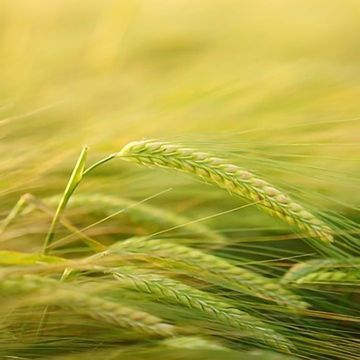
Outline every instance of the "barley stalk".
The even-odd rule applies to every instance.
[[[53,303],[57,305],[71,308],[75,312],[86,315],[94,319],[102,321],[119,327],[131,329],[139,333],[155,336],[165,337],[172,336],[176,333],[174,326],[166,323],[161,319],[144,311],[136,309],[132,307],[124,305],[118,302],[110,301],[98,297],[90,296],[72,291],[62,291],[57,292],[49,298],[50,303]]]
[[[177,329],[172,325],[168,324],[161,319],[148,313],[123,304],[119,302],[110,301],[99,297],[80,292],[76,287],[62,284],[55,280],[50,279],[37,276],[23,276],[23,277],[6,280],[0,283],[0,289],[4,293],[8,292],[17,293],[32,291],[39,291],[38,296],[30,298],[26,305],[30,305],[30,303],[40,304],[55,305],[64,308],[70,309],[76,313],[88,316],[99,321],[116,326],[132,330],[138,333],[145,334],[149,336],[166,337],[175,335]]]
[[[299,284],[322,283],[345,283],[356,283],[360,281],[360,258],[347,258],[345,259],[316,259],[294,265],[284,276],[282,280],[283,283]]]
[[[332,230],[322,221],[306,210],[299,204],[294,201],[287,195],[274,187],[270,184],[242,168],[232,164],[229,164],[226,160],[215,157],[207,153],[197,151],[191,148],[187,148],[179,145],[149,140],[147,141],[135,141],[128,144],[116,155],[118,157],[131,162],[136,162],[148,166],[152,166],[178,170],[179,171],[193,174],[197,176],[207,183],[216,185],[219,187],[244,198],[256,202],[258,206],[266,211],[303,231],[309,236],[329,244],[333,239]]]
[[[155,239],[134,238],[114,244],[109,251],[111,253],[137,252],[159,256],[165,258],[165,267],[173,260],[175,261],[175,268],[179,267],[185,270],[185,274],[190,274],[195,277],[204,281],[210,282],[223,287],[242,292],[258,297],[269,300],[290,308],[303,309],[308,305],[298,296],[285,288],[277,282],[263,276],[253,271],[240,267],[235,266],[221,258],[196,249],[162,240]]]
[[[187,285],[181,282],[164,276],[138,272],[132,268],[120,268],[111,271],[115,278],[119,280],[125,287],[139,291],[166,302],[183,305],[191,309],[195,309],[220,322],[233,328],[243,330],[248,335],[258,339],[271,346],[277,349],[288,353],[292,347],[291,343],[281,335],[276,332],[269,326],[257,318],[243,311],[237,309],[220,297],[195,288]]]
[[[177,337],[169,338],[161,341],[161,345],[168,347],[178,349],[197,350],[204,350],[225,351],[229,351],[229,349],[219,344],[212,339],[210,340],[196,336],[179,336]]]
[[[199,337],[191,336],[178,336],[180,337],[169,338],[161,340],[161,344],[167,347],[178,349],[189,350],[194,350],[199,349],[199,350],[226,351],[224,354],[225,359],[255,360],[296,360],[295,358],[287,354],[282,354],[277,352],[273,352],[268,350],[261,350],[259,349],[247,351],[237,351],[235,354],[233,349],[226,348],[219,344],[215,342],[204,339]],[[230,356],[233,354],[235,356]]]
[[[291,355],[266,350],[256,349],[244,351],[245,350],[236,350],[224,347],[213,340],[194,336],[177,336],[179,337],[169,338],[138,347],[139,346],[128,346],[124,345],[118,346],[112,346],[106,349],[93,349],[90,351],[83,351],[72,353],[64,353],[60,355],[48,356],[47,360],[81,360],[85,359],[98,360],[128,360],[143,359],[149,360],[163,358],[167,360],[192,359],[206,359],[210,356],[211,359],[220,359],[221,355],[224,359],[231,360],[299,360]]]
[[[342,271],[320,271],[309,274],[300,278],[295,281],[295,284],[325,284],[342,285],[346,285],[346,284],[350,285],[359,284],[360,282],[360,270],[356,271],[352,271],[348,272]]]

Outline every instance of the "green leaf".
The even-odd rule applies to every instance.
[[[65,262],[66,260],[62,258],[54,256],[49,256],[40,254],[32,253],[26,253],[14,251],[0,251],[0,265],[33,265],[41,263],[47,263],[52,264]]]
[[[54,237],[54,231],[60,216],[70,199],[73,193],[81,181],[83,177],[86,160],[87,156],[88,148],[86,145],[82,150],[76,163],[66,187],[62,197],[60,201],[54,216],[44,243],[43,250],[43,254],[46,254],[47,248],[51,243]]]

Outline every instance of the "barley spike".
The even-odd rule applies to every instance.
[[[309,236],[322,241],[329,244],[333,239],[332,231],[329,226],[309,212],[304,209],[301,205],[291,200],[289,196],[274,187],[270,184],[242,168],[232,164],[229,164],[226,160],[215,157],[207,153],[197,151],[194,149],[171,143],[148,140],[146,141],[136,141],[128,143],[122,150],[117,153],[117,157],[132,162],[136,162],[142,165],[172,169],[196,175],[207,183],[215,185],[248,200],[256,202],[258,206],[266,211],[303,231]]]
[[[187,285],[181,282],[162,275],[140,272],[133,268],[119,268],[111,271],[114,277],[120,281],[125,287],[151,295],[151,296],[166,302],[183,305],[191,309],[195,309],[233,328],[240,329],[251,336],[256,338],[277,349],[288,353],[292,347],[291,343],[281,335],[276,332],[270,327],[259,319],[249,314],[234,307],[222,298]]]
[[[135,252],[159,256],[165,259],[164,263],[165,267],[171,264],[172,259],[175,263],[174,268],[183,268],[188,275],[190,272],[193,277],[227,288],[245,293],[281,304],[290,308],[301,309],[306,308],[307,304],[298,296],[285,288],[277,282],[263,276],[253,271],[240,267],[238,267],[219,257],[194,248],[176,244],[171,242],[157,239],[136,238],[132,238],[125,241],[119,242],[115,244],[109,249],[109,253],[114,253]]]
[[[166,337],[176,335],[176,327],[159,318],[141,310],[125,305],[120,302],[110,301],[100,297],[81,292],[74,286],[66,285],[53,279],[36,276],[25,275],[17,278],[13,278],[0,282],[0,289],[3,294],[10,290],[10,293],[19,293],[33,291],[39,291],[38,295],[29,299],[27,305],[42,303],[48,305],[55,305],[64,308],[70,309],[76,313],[85,315],[99,321],[116,326],[129,329],[139,333],[157,337]]]

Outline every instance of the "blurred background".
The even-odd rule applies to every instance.
[[[90,163],[117,150],[130,140],[155,137],[177,140],[230,156],[236,161],[271,178],[278,184],[291,184],[293,192],[318,208],[323,207],[353,218],[357,218],[358,196],[360,112],[360,40],[359,36],[360,4],[358,0],[260,0],[256,1],[236,0],[124,0],[120,1],[102,0],[73,1],[63,0],[0,0],[0,215],[5,216],[20,195],[29,191],[39,196],[52,195],[62,191],[78,154],[85,143],[90,146]],[[174,190],[157,200],[181,213],[207,215],[214,210],[221,211],[238,204],[238,200],[230,198],[220,203],[213,201],[224,197],[220,190],[204,188],[188,177],[139,169],[135,166],[114,163],[105,166],[85,182],[80,190],[98,191],[139,199],[173,186]]]

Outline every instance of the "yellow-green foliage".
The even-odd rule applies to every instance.
[[[302,359],[325,360],[359,360],[359,332],[359,177],[360,89],[359,60],[359,0],[254,1],[222,0],[122,0],[82,1],[60,0],[1,0],[0,21],[0,358],[26,360],[118,359],[125,360],[221,360],[225,359],[274,360]],[[154,169],[130,163],[135,160]]]

